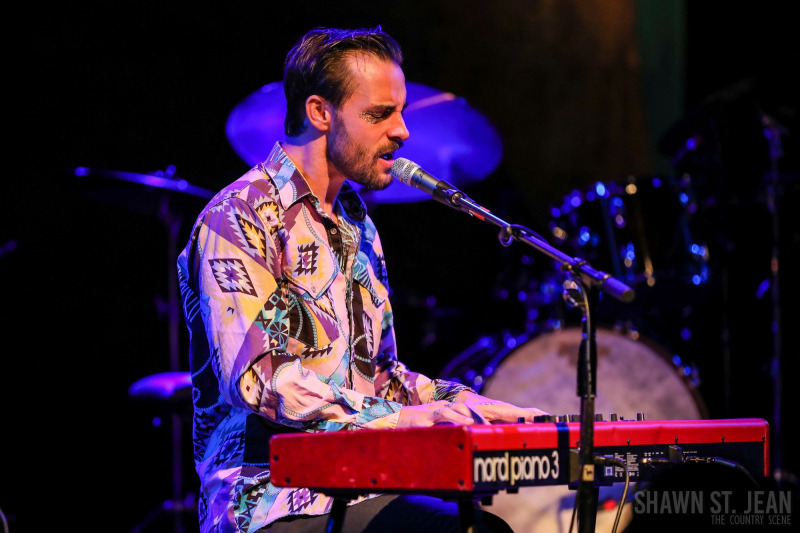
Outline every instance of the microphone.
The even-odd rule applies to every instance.
[[[452,200],[456,194],[466,198],[465,194],[444,180],[439,180],[422,169],[419,165],[405,158],[397,158],[394,162],[390,170],[393,177],[402,183],[409,186],[414,187],[428,194],[441,203],[454,207]]]

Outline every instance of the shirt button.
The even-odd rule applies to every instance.
[[[331,234],[333,235],[337,234],[337,229],[335,228],[331,228],[330,231]]]

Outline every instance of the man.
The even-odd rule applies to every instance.
[[[284,82],[287,99],[286,140],[275,145],[267,159],[216,195],[200,215],[178,263],[185,316],[191,335],[190,357],[194,394],[194,444],[196,468],[201,480],[200,515],[201,531],[279,531],[322,530],[332,499],[304,488],[278,488],[270,483],[269,440],[272,434],[289,431],[309,432],[426,426],[441,423],[466,424],[528,419],[543,412],[487,400],[465,386],[412,373],[397,359],[382,245],[364,205],[347,180],[378,190],[390,185],[393,156],[409,136],[402,114],[407,101],[400,48],[392,38],[379,29],[349,31],[317,28],[304,36],[287,55]],[[404,531],[426,527],[432,532],[458,528],[455,504],[431,498],[365,495],[349,508],[344,529],[359,532],[367,525],[388,531],[390,523]],[[486,531],[506,526],[488,513],[477,518]],[[374,450],[391,461],[391,450]],[[325,450],[334,464],[337,450]]]

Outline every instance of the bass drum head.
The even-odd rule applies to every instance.
[[[596,336],[597,352],[597,393],[594,411],[608,421],[610,413],[615,413],[627,420],[636,418],[637,413],[644,413],[646,420],[686,420],[707,418],[707,412],[701,398],[688,379],[661,348],[641,338],[637,340],[612,330],[598,328]],[[577,395],[577,361],[581,340],[581,328],[571,327],[541,335],[521,345],[504,358],[485,381],[480,393],[487,397],[524,407],[536,407],[554,415],[580,414],[580,399]],[[498,493],[487,510],[503,518],[516,533],[568,532],[576,492],[565,486],[521,488],[517,494]],[[596,532],[611,532],[624,484],[617,483],[612,486],[600,488]],[[622,531],[630,521],[631,513],[629,504],[624,506],[618,530]],[[628,492],[629,500],[633,492],[632,486]]]

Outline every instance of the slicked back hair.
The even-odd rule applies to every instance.
[[[355,90],[352,73],[346,62],[348,58],[360,53],[365,53],[384,61],[392,61],[398,65],[402,66],[402,52],[397,42],[382,30],[381,26],[371,29],[359,29],[351,30],[328,28],[317,28],[306,33],[293,47],[287,55],[284,68],[284,88],[287,104],[287,111],[284,124],[286,137],[295,137],[304,132],[306,115],[305,104],[309,96],[316,95],[324,98],[337,108],[352,95]]]

